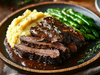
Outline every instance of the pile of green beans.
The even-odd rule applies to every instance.
[[[65,8],[61,9],[55,8],[49,8],[45,11],[50,14],[56,18],[60,20],[59,21],[63,23],[68,26],[70,26],[74,29],[82,34],[86,40],[91,40],[89,39],[94,40],[99,37],[99,35],[97,31],[95,30],[100,30],[100,27],[97,25],[95,23],[93,18],[89,17],[75,11],[71,8]]]

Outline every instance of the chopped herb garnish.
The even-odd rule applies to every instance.
[[[51,23],[54,24],[54,22]]]
[[[61,33],[60,29],[58,32]]]
[[[82,59],[77,62],[79,63],[84,63],[85,59]]]
[[[100,42],[100,41],[96,41],[98,42],[95,44],[99,44]]]
[[[84,59],[85,59],[85,57],[81,57]]]
[[[56,39],[58,38],[54,38],[54,41],[58,40]]]
[[[88,49],[91,51],[92,51],[92,49]]]
[[[86,56],[87,57],[82,57],[82,59],[77,62],[79,63],[84,63],[86,59],[90,57],[92,54],[96,53],[99,48],[100,50],[100,41],[97,41],[95,46],[91,49],[89,49],[89,52],[85,52]]]
[[[25,19],[28,20],[28,18]]]
[[[20,24],[17,25],[20,26]]]

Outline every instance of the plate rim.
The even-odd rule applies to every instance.
[[[95,6],[99,13],[100,13],[100,9],[98,5],[98,0],[95,0]]]
[[[100,56],[100,52],[95,56],[87,61],[81,64],[67,68],[60,69],[54,70],[38,70],[29,68],[22,66],[21,66],[17,64],[12,61],[11,61],[8,59],[0,52],[0,57],[2,60],[8,64],[13,66],[19,69],[20,69],[31,72],[42,73],[54,73],[67,72],[71,71],[76,70],[83,67],[88,65],[97,60]],[[56,2],[48,1],[50,2],[45,2],[34,4],[29,5],[22,8],[14,12],[9,15],[4,19],[0,22],[0,28],[3,24],[4,23],[8,20],[6,19],[8,19],[12,16],[21,11],[29,8],[42,5],[51,4],[52,3],[53,4],[57,3],[55,4],[66,4],[78,6],[83,8],[87,10],[89,10],[87,11],[94,13],[88,9],[85,8],[76,4],[72,4],[68,2],[58,1],[60,2]],[[95,16],[96,16],[100,19],[95,13],[94,12]]]

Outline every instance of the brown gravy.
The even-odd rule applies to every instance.
[[[78,51],[72,55],[70,59],[66,62],[63,64],[58,66],[54,66],[52,65],[46,64],[31,60],[27,59],[21,58],[18,56],[18,52],[14,52],[16,51],[12,48],[10,46],[7,42],[7,40],[5,37],[4,44],[6,48],[6,50],[9,55],[9,57],[17,63],[22,65],[23,66],[29,67],[34,69],[45,70],[49,70],[60,69],[69,67],[78,63],[76,62],[81,59],[82,59],[83,56],[86,56],[85,53],[89,48],[89,44],[88,46],[87,44],[78,49]]]

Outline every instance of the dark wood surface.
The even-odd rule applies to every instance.
[[[97,10],[95,6],[95,0],[68,0],[68,3],[69,2],[72,4],[76,4],[84,7],[87,8],[92,11],[100,17],[100,14]],[[1,4],[3,5],[0,5],[0,22],[7,16],[13,12],[19,9],[20,8],[24,7],[22,6],[20,7],[15,4],[11,5],[3,4],[5,5]],[[3,68],[5,64],[0,58],[0,75],[4,75],[3,70]],[[14,9],[12,12],[11,8],[15,8]],[[46,1],[48,0],[44,0]],[[64,0],[66,1],[67,1],[67,0]],[[26,5],[25,4],[25,6],[26,6]]]

